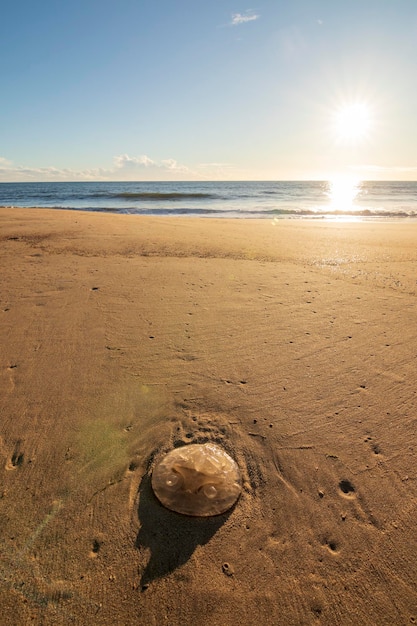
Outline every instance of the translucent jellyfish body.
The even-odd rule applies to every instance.
[[[172,450],[161,460],[155,468],[152,475],[152,487],[156,496],[165,507],[176,512],[192,516],[199,516],[206,517],[220,514],[228,510],[237,500],[241,492],[241,478],[239,469],[236,463],[228,454],[214,443],[188,445]]]

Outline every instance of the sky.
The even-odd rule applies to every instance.
[[[375,180],[417,180],[417,0],[258,0],[253,4],[235,0],[2,0],[0,27],[0,182],[89,180],[324,180],[340,175]]]

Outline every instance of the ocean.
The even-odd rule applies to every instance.
[[[354,182],[341,179],[340,181],[242,182],[72,182],[0,183],[0,207],[35,207],[149,215],[280,219],[284,218],[369,220],[376,219],[417,219],[417,182],[376,182],[368,181]]]

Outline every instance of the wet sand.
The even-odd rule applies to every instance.
[[[240,625],[388,625],[417,623],[416,449],[417,399],[417,223],[345,223],[145,217],[28,209],[0,209],[1,268],[0,337],[0,589],[1,623],[8,624]],[[150,474],[160,456],[176,446],[209,441],[219,444],[237,461],[244,477],[243,492],[235,507],[225,514],[207,519],[190,518],[165,510],[151,493]]]

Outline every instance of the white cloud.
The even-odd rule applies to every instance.
[[[94,168],[79,170],[68,168],[58,168],[54,166],[42,167],[32,167],[15,164],[3,157],[0,157],[0,182],[37,182],[93,181],[142,180],[210,180],[224,178],[227,168],[227,164],[214,163],[198,164],[191,168],[173,158],[162,159],[158,161],[146,155],[134,156],[125,153],[113,157],[111,166],[107,168]]]
[[[0,181],[5,182],[51,182],[80,181],[107,180],[105,169],[97,168],[82,170],[76,170],[68,168],[57,168],[53,166],[45,167],[31,167],[16,165],[5,159],[0,159]]]
[[[190,169],[185,165],[178,163],[178,161],[172,158],[167,159],[163,159],[159,162],[152,159],[146,155],[142,155],[137,157],[126,154],[116,156],[113,160],[117,169],[130,169],[137,168],[156,169],[160,171],[167,170],[171,172],[186,173],[192,173]]]
[[[251,10],[248,10],[243,13],[236,13],[232,14],[231,25],[234,26],[239,25],[259,19],[260,15],[256,14]]]
[[[184,173],[189,172],[191,173],[191,171],[187,166],[180,164],[174,159],[165,159],[161,161],[161,167],[164,167],[170,170]]]
[[[138,157],[131,157],[126,154],[116,156],[113,160],[116,167],[117,168],[133,167],[142,166],[147,167],[156,165],[155,161],[154,161],[146,155],[142,155]]]

